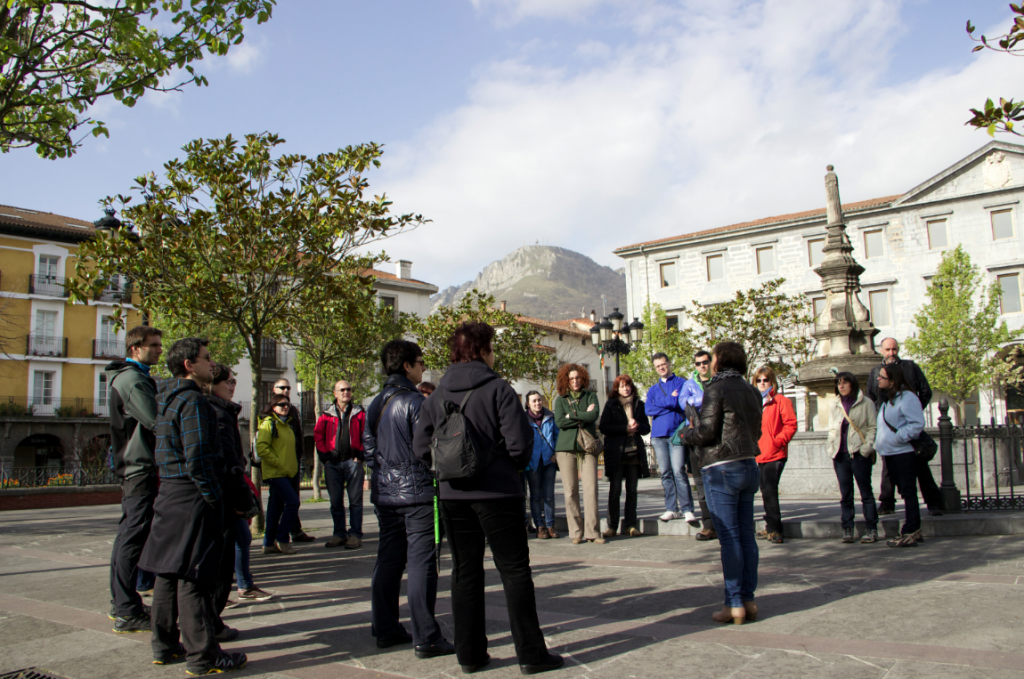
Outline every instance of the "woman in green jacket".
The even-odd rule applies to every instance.
[[[585,388],[589,383],[589,372],[581,365],[569,363],[558,369],[557,388],[559,395],[555,402],[554,413],[559,432],[555,448],[557,461],[564,490],[567,519],[573,544],[581,544],[585,540],[603,545],[606,541],[599,533],[599,511],[597,485],[597,464],[599,452],[595,454],[586,454],[579,440],[580,429],[584,430],[598,440],[596,426],[599,415],[597,395]],[[581,521],[578,475],[578,466],[582,466],[583,487],[586,515]]]
[[[297,550],[289,541],[290,531],[299,509],[299,498],[289,479],[298,473],[298,465],[295,453],[295,438],[288,415],[291,406],[288,397],[283,395],[274,395],[263,412],[256,439],[256,451],[260,461],[263,479],[269,486],[269,497],[267,505],[263,550],[263,554],[294,554]]]

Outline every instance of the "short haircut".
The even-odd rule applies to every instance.
[[[530,399],[533,395],[537,395],[541,397],[542,407],[545,401],[543,394],[536,390],[529,390],[525,396],[524,401],[524,408],[529,410],[529,405]]]
[[[769,366],[765,365],[758,369],[753,376],[751,382],[756,386],[757,379],[763,375],[767,377],[776,393],[779,391],[779,385],[777,376],[774,370]]]
[[[713,355],[717,358],[716,365],[716,371],[721,372],[721,371],[731,369],[743,375],[747,373],[747,357],[744,348],[740,343],[733,341],[724,341],[716,344],[712,351]]]
[[[131,349],[141,347],[147,338],[154,335],[162,337],[163,331],[159,329],[146,325],[142,325],[131,329],[127,332],[125,340],[126,351],[126,355],[130,355]]]
[[[671,361],[665,352],[658,352],[653,354],[651,358],[651,362],[652,364],[656,361],[660,359],[664,359],[671,365]]]
[[[287,384],[290,388],[290,381],[286,378],[280,378],[276,380],[275,380],[273,384],[276,387],[278,383],[283,382]]]
[[[268,404],[262,409],[262,415],[267,416],[272,414],[274,407],[280,402],[288,402],[290,406],[290,400],[288,397],[281,394],[275,394],[270,397]]]
[[[462,363],[477,360],[482,361],[483,354],[493,352],[492,345],[495,334],[493,327],[483,322],[467,322],[459,326],[448,339],[449,359],[451,363]]]
[[[695,361],[701,357],[704,356],[710,360],[711,356],[709,352],[705,350],[698,350],[694,355],[694,359]]]
[[[217,364],[214,369],[213,374],[213,379],[212,384],[216,385],[225,381],[231,377],[232,373],[229,367],[221,364]]]
[[[569,381],[569,374],[574,371],[577,371],[582,379],[583,384],[580,392],[588,390],[590,380],[589,373],[586,368],[578,364],[573,363],[569,363],[562,366],[558,371],[557,376],[556,387],[559,395],[564,396],[568,394],[570,390]]]
[[[419,384],[417,388],[424,396],[428,396],[433,393],[436,389],[436,385],[428,381],[424,381]]]
[[[899,341],[892,337],[887,337],[883,339],[879,345],[880,347],[883,346],[886,341],[890,340],[895,344],[897,349],[899,348]]]
[[[208,346],[209,341],[205,338],[187,337],[178,340],[172,345],[168,353],[166,364],[168,369],[175,378],[183,378],[187,376],[188,372],[185,367],[185,361],[195,362],[199,355],[201,348]]]
[[[840,395],[838,387],[840,382],[844,381],[851,385],[852,391],[851,395],[855,398],[859,395],[860,391],[859,381],[853,373],[846,371],[838,373],[835,378],[835,395]]]
[[[386,375],[406,375],[406,370],[404,366],[407,363],[411,365],[415,363],[417,358],[421,357],[423,353],[419,346],[413,342],[405,340],[391,340],[383,348],[381,354],[381,363]]]

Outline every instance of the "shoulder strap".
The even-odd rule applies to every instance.
[[[885,416],[886,404],[887,403],[883,402],[882,407],[882,418],[885,423],[888,427],[893,433],[897,433],[898,429],[894,427],[890,424]]]
[[[470,389],[466,394],[462,400],[459,406],[460,412],[464,412],[464,407],[470,396],[476,389]],[[452,392],[448,392],[449,394]]]
[[[867,442],[865,437],[863,433],[852,420],[849,416],[845,409],[840,401],[839,406],[844,418],[854,429],[858,434],[864,442]]]
[[[377,420],[372,428],[374,437],[376,438],[379,425],[382,420],[388,406],[391,401],[398,392],[402,390],[401,388],[396,388],[387,398],[385,401]]]

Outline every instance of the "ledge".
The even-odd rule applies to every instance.
[[[0,498],[39,495],[66,494],[79,494],[121,492],[121,486],[117,484],[106,484],[102,485],[76,486],[49,486],[16,488],[0,489]]]

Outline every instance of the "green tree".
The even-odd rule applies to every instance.
[[[465,322],[485,322],[496,328],[496,335],[493,346],[495,357],[494,371],[509,382],[521,379],[533,379],[542,376],[550,370],[548,354],[537,349],[542,333],[529,324],[520,322],[515,314],[495,308],[493,296],[483,294],[474,288],[453,307],[442,307],[425,319],[414,318],[408,330],[416,339],[424,353],[424,360],[428,369],[444,372],[449,364],[448,339],[459,325]]]
[[[210,351],[215,362],[234,369],[245,356],[246,347],[242,338],[234,327],[222,321],[211,319],[191,321],[182,321],[173,315],[173,308],[169,312],[155,311],[152,315],[150,323],[163,331],[163,344],[167,349],[177,340],[186,337],[206,337],[210,342]],[[164,361],[152,367],[154,376],[167,379],[171,376]]]
[[[813,341],[808,335],[813,322],[810,302],[803,296],[792,297],[778,291],[786,279],[780,278],[763,283],[760,287],[738,292],[733,300],[721,304],[704,306],[694,300],[694,310],[687,309],[683,311],[700,329],[695,333],[699,344],[709,349],[719,341],[730,340],[740,342],[746,350],[750,375],[760,366],[768,365],[785,377],[810,357]]]
[[[620,363],[622,372],[630,375],[637,384],[639,389],[647,390],[657,382],[658,377],[653,367],[651,357],[656,353],[666,353],[679,375],[688,375],[692,370],[692,361],[694,353],[701,347],[697,342],[694,331],[688,328],[668,327],[666,313],[661,306],[648,300],[644,306],[641,322],[645,325],[643,339],[628,355],[621,358]]]
[[[247,135],[242,144],[233,138],[194,141],[185,146],[186,158],[165,163],[165,182],[152,174],[138,178],[136,188],[147,200],[123,210],[123,216],[140,229],[137,234],[125,226],[81,244],[76,270],[77,278],[67,285],[72,298],[80,301],[98,293],[116,273],[133,280],[144,310],[175,308],[175,316],[188,324],[214,320],[234,328],[245,345],[252,373],[252,413],[261,411],[261,348],[264,338],[283,338],[294,314],[324,307],[334,299],[349,299],[359,273],[370,269],[379,256],[357,254],[373,243],[424,221],[417,215],[392,216],[386,196],[366,197],[368,183],[363,173],[380,164],[381,147],[375,143],[353,146],[312,158],[302,155],[272,155],[284,141],[273,134]],[[249,437],[254,439],[259,422],[252,416]],[[131,197],[118,196],[116,200],[124,207]],[[356,323],[358,319],[341,317],[338,323]]]
[[[941,262],[926,291],[927,301],[913,318],[918,331],[904,342],[906,351],[917,359],[933,388],[947,395],[953,400],[958,423],[962,422],[964,402],[980,388],[1005,379],[1012,380],[1014,371],[1001,368],[1003,361],[999,353],[1013,338],[1004,321],[1000,321],[1001,289],[998,283],[986,286],[983,275],[959,244],[955,249],[945,252]]]
[[[1014,123],[1024,119],[1024,101],[1015,103],[1013,99],[1000,98],[997,106],[990,97],[980,109],[969,109],[973,116],[965,124],[980,129],[986,129],[990,136],[994,136],[997,131],[1023,136],[1014,127]],[[1014,17],[1014,22],[1007,33],[993,38],[982,35],[976,38],[974,34],[976,27],[968,20],[966,28],[969,38],[979,43],[971,51],[976,52],[986,49],[1005,53],[1015,56],[1024,56],[1024,47],[1017,47],[1024,38],[1024,2],[1020,5],[1010,3],[1009,7]]]
[[[130,107],[148,91],[180,90],[186,84],[206,85],[208,80],[194,69],[206,52],[221,56],[244,39],[243,23],[254,18],[261,24],[269,19],[276,0],[130,0],[105,1],[73,0],[6,0],[0,4],[0,152],[34,145],[39,155],[50,159],[71,156],[89,134],[110,136],[105,123],[89,118],[86,111],[101,98],[110,96]],[[75,139],[76,130],[92,128]],[[166,76],[173,76],[170,83],[160,82]]]

